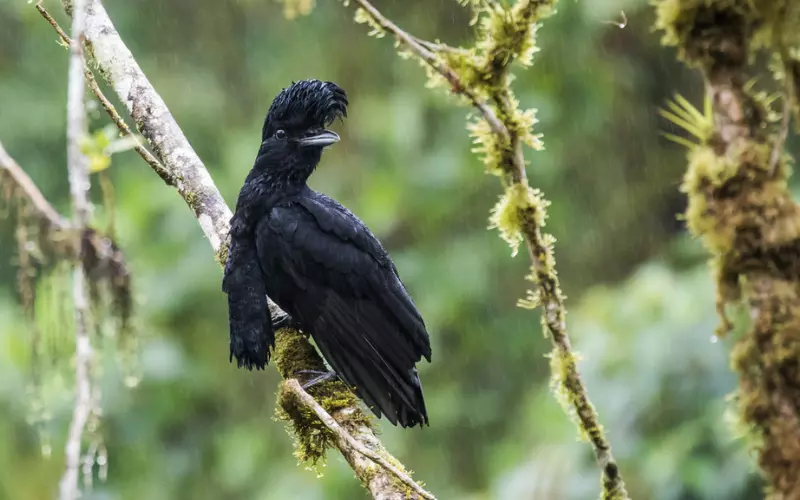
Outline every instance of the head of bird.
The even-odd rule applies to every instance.
[[[301,174],[307,169],[306,178],[320,161],[323,148],[340,141],[339,135],[327,129],[337,118],[342,119],[347,116],[348,101],[344,90],[332,82],[324,82],[312,79],[299,81],[284,89],[273,100],[265,119],[262,131],[262,141],[259,156],[265,167],[276,173],[289,174],[296,170],[295,174]]]

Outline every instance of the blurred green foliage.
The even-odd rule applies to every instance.
[[[471,150],[462,107],[424,87],[425,76],[416,63],[398,59],[390,42],[370,39],[339,2],[319,2],[311,14],[287,21],[279,3],[268,0],[105,1],[119,31],[211,171],[231,206],[256,152],[263,115],[276,92],[291,81],[309,77],[334,80],[350,93],[350,116],[340,127],[342,142],[328,151],[311,184],[354,209],[386,244],[433,333],[433,364],[420,366],[432,425],[421,432],[382,427],[384,443],[441,498],[592,499],[599,489],[597,467],[549,391],[548,342],[541,335],[538,314],[514,306],[525,290],[526,259],[509,257],[508,246],[487,229],[487,216],[500,191]],[[736,385],[727,363],[728,342],[711,342],[715,319],[712,287],[698,243],[686,239],[675,215],[685,203],[677,190],[685,164],[684,151],[658,136],[670,127],[655,112],[676,89],[697,104],[702,91],[698,77],[680,67],[651,31],[652,8],[632,0],[564,1],[539,32],[541,50],[532,68],[520,74],[513,85],[523,106],[536,106],[547,150],[529,155],[531,183],[552,199],[548,228],[557,238],[558,267],[568,299],[569,327],[589,391],[608,433],[633,499],[759,499],[760,485],[745,451],[727,423],[725,397]],[[115,186],[115,230],[133,271],[139,336],[138,387],[126,389],[127,368],[114,356],[103,356],[103,436],[109,457],[107,482],[94,481],[93,499],[351,499],[365,496],[342,459],[333,453],[321,479],[296,464],[284,426],[273,419],[277,372],[248,373],[228,363],[226,300],[220,290],[220,270],[185,204],[131,151],[115,155],[108,172]],[[70,412],[70,308],[52,284],[41,283],[35,321],[49,346],[40,364],[53,456],[44,458],[32,417],[30,342],[34,329],[16,302],[13,219],[0,222],[0,441],[0,499],[52,498],[62,469],[62,447]],[[67,56],[51,29],[27,1],[0,0],[0,139],[59,210],[68,211],[64,128]],[[457,44],[470,36],[469,12],[450,0],[384,0],[375,4],[413,35]],[[106,126],[107,117],[97,108],[91,112],[93,131]],[[629,21],[624,30],[604,21],[618,20],[623,9]],[[44,2],[64,22],[57,1]],[[97,207],[97,223],[106,223],[107,211]]]

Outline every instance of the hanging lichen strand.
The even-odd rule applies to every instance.
[[[454,48],[439,42],[434,43],[420,40],[407,34],[383,16],[366,0],[353,0],[357,6],[355,21],[370,26],[370,35],[381,37],[388,33],[396,38],[399,56],[418,60],[428,72],[428,87],[445,89],[460,97],[463,104],[473,106],[479,113],[468,122],[468,129],[487,172],[500,178],[504,191],[491,213],[489,228],[497,228],[515,255],[523,242],[531,260],[531,272],[527,277],[535,286],[518,305],[527,308],[542,307],[542,323],[554,346],[551,356],[553,390],[568,414],[574,417],[580,436],[590,442],[602,471],[602,499],[627,499],[628,495],[596,413],[577,370],[576,356],[572,351],[566,329],[564,299],[557,276],[553,251],[554,237],[543,232],[548,202],[539,191],[528,186],[522,147],[524,143],[535,150],[542,149],[541,137],[533,132],[535,109],[521,109],[511,89],[512,76],[509,71],[513,62],[529,67],[537,48],[534,38],[540,22],[554,13],[555,0],[522,0],[510,6],[506,3],[487,0],[461,0],[474,11],[473,22],[478,24],[475,46]]]
[[[742,422],[748,430],[751,445],[758,451],[758,462],[767,482],[767,496],[772,499],[800,498],[800,311],[800,210],[787,189],[790,158],[782,151],[791,111],[797,109],[799,39],[800,3],[787,0],[661,0],[656,2],[658,28],[664,31],[663,44],[677,47],[679,58],[702,72],[706,80],[708,110],[702,114],[689,106],[675,107],[669,119],[690,131],[699,139],[699,144],[689,144],[689,164],[682,188],[689,198],[686,219],[689,229],[702,240],[712,256],[712,266],[717,280],[718,306],[723,322],[717,334],[723,335],[732,327],[724,312],[727,305],[746,305],[751,321],[748,330],[736,343],[731,355],[740,383],[736,398]],[[772,57],[771,70],[783,87],[783,117],[770,110],[771,101],[764,94],[753,91],[750,79],[759,76],[749,64],[756,50],[767,52]]]

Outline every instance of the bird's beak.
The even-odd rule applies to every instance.
[[[328,130],[323,130],[317,134],[300,139],[297,141],[300,147],[310,147],[314,146],[319,147],[323,147],[328,146],[340,141],[339,135],[332,131]]]

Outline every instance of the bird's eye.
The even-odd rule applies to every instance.
[[[281,140],[285,139],[287,135],[285,131],[282,129],[280,129],[275,132],[275,136],[276,138]]]

